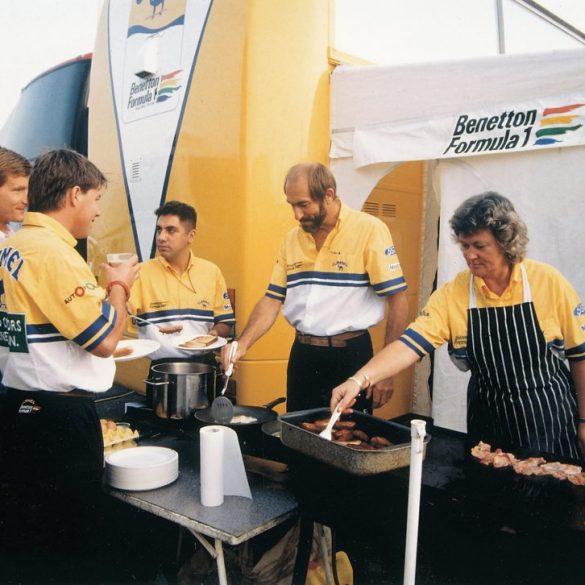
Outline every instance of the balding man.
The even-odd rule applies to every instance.
[[[292,208],[299,225],[287,233],[281,246],[265,296],[256,305],[238,341],[235,361],[239,360],[255,342],[271,328],[281,308],[285,319],[297,330],[287,369],[287,411],[294,411],[328,406],[332,390],[372,357],[372,344],[368,329],[383,320],[386,303],[390,309],[384,338],[386,345],[398,337],[407,323],[406,284],[389,230],[383,222],[373,216],[349,208],[337,196],[335,178],[329,169],[320,163],[308,162],[293,166],[287,173],[284,184],[285,199]],[[368,412],[384,404],[392,395],[392,379],[386,379],[373,386],[362,384],[365,391],[354,408]],[[225,347],[222,355],[225,366],[229,349]]]

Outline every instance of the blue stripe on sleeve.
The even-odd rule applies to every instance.
[[[411,339],[415,343],[422,347],[426,353],[430,353],[434,351],[434,346],[427,340],[421,335],[411,328],[407,328],[403,333],[401,337],[405,336]]]
[[[570,349],[565,349],[565,358],[579,361],[585,358],[585,343],[580,344],[580,345]]]
[[[386,281],[373,285],[374,292],[380,296],[385,296],[389,294],[393,294],[407,289],[406,281],[403,276],[398,278]]]
[[[399,340],[402,342],[408,347],[414,351],[419,357],[423,358],[426,354],[419,349],[418,347],[413,344],[406,338],[400,335]]]
[[[76,337],[72,340],[89,352],[93,349],[113,330],[117,318],[117,314],[114,308],[108,303],[104,301],[102,304],[102,313],[92,324]],[[98,334],[98,337],[91,344],[86,347],[87,343]]]

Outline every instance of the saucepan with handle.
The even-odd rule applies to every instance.
[[[280,397],[262,406],[253,406],[233,405],[235,422],[221,423],[231,428],[237,433],[239,442],[243,452],[248,454],[257,455],[262,455],[262,432],[261,427],[265,422],[276,420],[278,415],[273,407],[286,401],[286,397]],[[209,407],[208,408],[194,412],[194,418],[203,425],[212,425],[219,424],[215,419]],[[248,417],[245,419],[237,423],[238,417]]]
[[[262,406],[254,406],[234,405],[233,417],[237,419],[233,422],[221,423],[236,430],[240,428],[260,427],[264,423],[270,420],[275,420],[278,416],[276,411],[272,408],[286,401],[286,397],[279,397]],[[206,425],[214,424],[218,424],[213,415],[211,408],[205,408],[194,413],[195,418],[200,422]],[[248,417],[248,419],[240,419],[238,422],[238,417]]]

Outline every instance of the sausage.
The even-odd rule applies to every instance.
[[[312,422],[318,429],[317,433],[318,432],[324,430],[329,422],[330,419],[318,419]]]
[[[384,437],[379,436],[375,436],[370,439],[370,444],[378,448],[388,447],[392,445],[392,444],[389,440]]]
[[[333,439],[337,441],[351,441],[353,437],[353,433],[351,429],[342,429],[333,432]]]
[[[370,444],[361,442],[360,444],[348,444],[347,447],[357,450],[375,450],[374,446]]]
[[[363,431],[358,429],[354,429],[353,432],[353,436],[361,441],[365,443],[369,443],[370,437]]]
[[[116,358],[124,357],[132,354],[134,350],[130,347],[127,346],[125,347],[116,348],[113,353],[113,357]]]
[[[339,429],[353,429],[357,426],[355,421],[348,420],[342,421],[340,420],[335,423],[334,428]]]
[[[303,422],[300,424],[301,428],[314,433],[318,433],[322,430],[314,423],[308,422]]]

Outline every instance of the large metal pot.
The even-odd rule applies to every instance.
[[[172,419],[186,419],[191,417],[194,412],[209,407],[215,396],[217,369],[207,364],[188,362],[168,362],[152,366],[150,376],[146,382],[149,389],[149,394],[155,414],[161,418]]]

